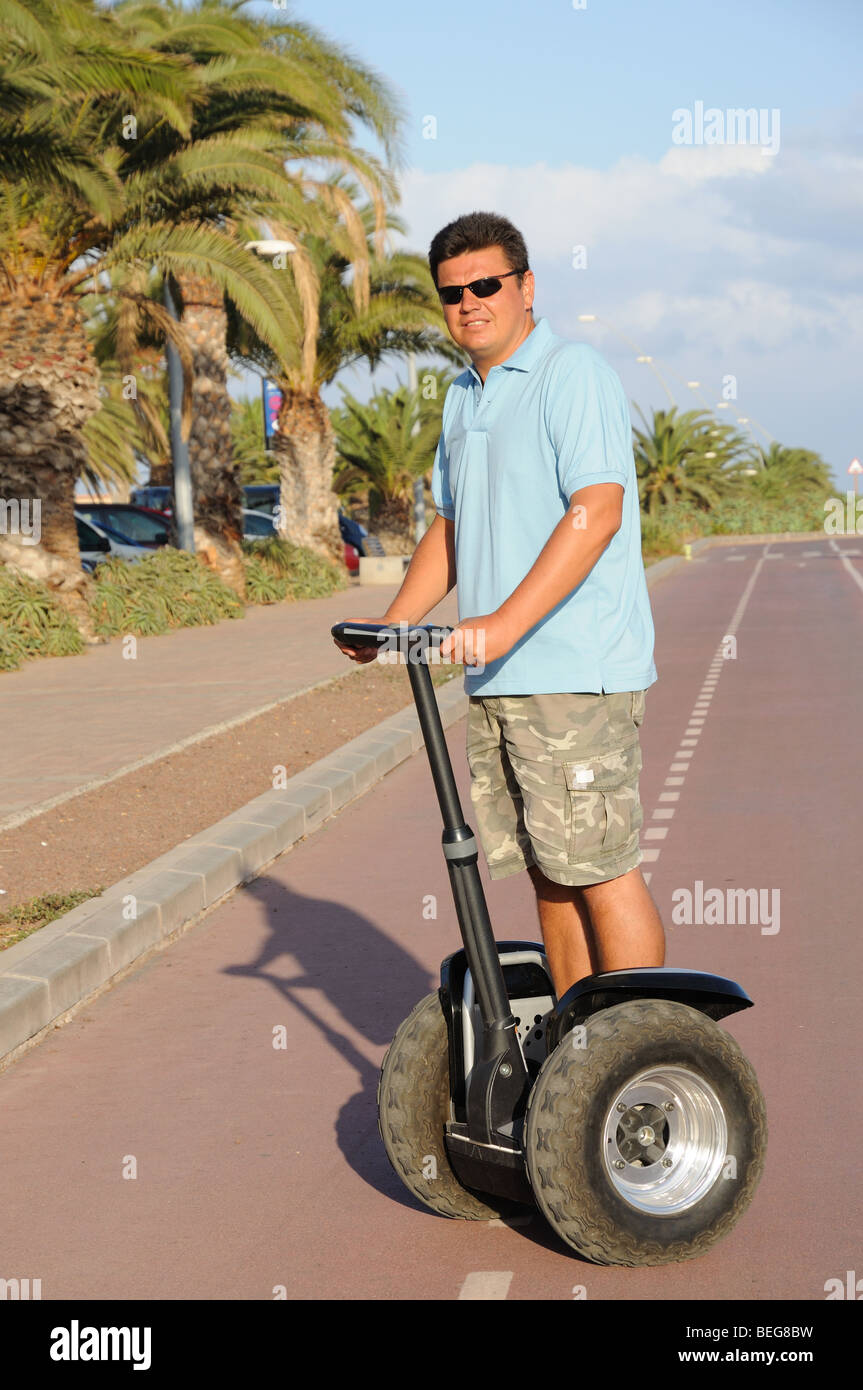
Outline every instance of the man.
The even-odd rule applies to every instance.
[[[527,868],[534,885],[544,942],[558,999],[577,980],[596,971],[664,964],[662,921],[640,871],[639,736],[647,687],[654,682],[653,628],[641,555],[639,506],[628,408],[618,377],[594,349],[555,337],[546,319],[533,320],[534,279],[520,232],[496,214],[471,213],[444,227],[431,242],[429,261],[450,335],[469,355],[473,364],[454,380],[446,396],[431,488],[438,514],[415,551],[400,591],[380,622],[419,624],[458,582],[460,623],[441,648],[441,656],[463,659],[469,703],[467,749],[477,829],[493,880]],[[358,661],[374,659],[375,651],[340,648]]]

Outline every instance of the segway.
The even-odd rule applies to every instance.
[[[331,629],[336,641],[353,648],[378,646],[404,654],[443,820],[442,842],[463,946],[442,962],[440,989],[421,1000],[398,1030],[383,1062],[378,1091],[379,1128],[388,1157],[401,1181],[427,1207],[447,1217],[480,1220],[510,1216],[535,1203],[565,1244],[596,1263],[632,1266],[656,1265],[698,1257],[730,1231],[748,1207],[763,1170],[767,1132],[764,1102],[753,1067],[718,1021],[753,1004],[738,983],[710,973],[665,967],[614,970],[582,978],[557,1000],[542,943],[529,940],[495,942],[478,868],[478,844],[462,813],[427,662],[451,627],[340,623]]]

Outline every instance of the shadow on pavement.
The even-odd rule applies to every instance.
[[[371,1064],[348,1035],[323,1016],[303,993],[321,991],[348,1025],[375,1046],[386,1049],[401,1022],[417,1002],[438,985],[423,966],[361,914],[337,901],[306,896],[265,876],[247,884],[242,891],[263,906],[270,935],[254,961],[228,967],[226,973],[265,981],[314,1028],[323,1040],[354,1067],[362,1085],[339,1112],[336,1130],[339,1146],[352,1169],[371,1186],[402,1204],[426,1210],[404,1189],[390,1167],[377,1131],[377,1089],[380,1066]],[[297,1032],[299,1066],[320,1043],[306,1029]],[[302,966],[299,972],[281,969],[279,961],[287,955]]]

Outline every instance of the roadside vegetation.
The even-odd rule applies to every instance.
[[[74,909],[82,903],[100,894],[104,890],[101,886],[88,891],[76,891],[64,894],[54,893],[37,896],[5,913],[0,913],[0,950],[13,946],[37,930]]]

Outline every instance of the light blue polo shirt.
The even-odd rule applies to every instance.
[[[572,493],[596,483],[617,482],[624,487],[622,525],[585,579],[499,659],[475,671],[465,668],[465,692],[486,696],[563,692],[620,692],[646,689],[658,678],[653,658],[654,632],[641,552],[640,512],[628,405],[618,375],[592,347],[556,337],[543,317],[506,362],[490,368],[485,386],[472,365],[450,385],[444,403],[441,434],[433,463],[432,490],[437,512],[454,521],[459,621],[494,612],[522,582],[569,506]]]

